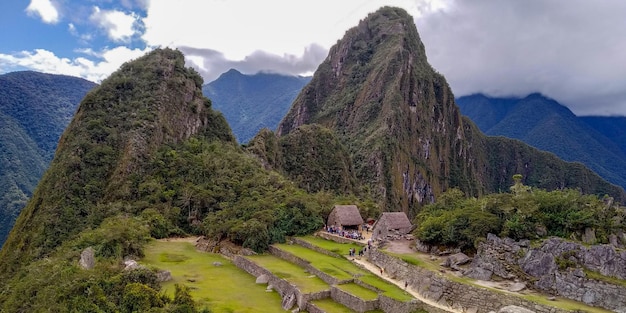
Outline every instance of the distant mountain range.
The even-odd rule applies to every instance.
[[[214,251],[237,246],[263,252],[272,244],[320,229],[335,203],[351,201],[371,212],[402,211],[413,217],[425,207],[452,189],[458,189],[468,196],[479,196],[509,190],[514,183],[550,190],[569,188],[591,195],[611,195],[617,203],[626,203],[625,190],[608,182],[580,163],[565,162],[554,155],[513,139],[484,135],[468,117],[462,116],[446,79],[430,66],[412,16],[401,8],[383,7],[360,21],[331,48],[328,55],[282,117],[275,132],[264,128],[243,147],[237,142],[226,119],[203,94],[201,76],[185,66],[185,58],[179,50],[157,49],[125,64],[85,95],[59,140],[53,159],[0,250],[0,312],[65,312],[189,310],[187,296],[179,294],[172,302],[160,295],[156,275],[152,270],[126,271],[122,261],[140,256],[147,240],[177,236],[204,236],[216,244]],[[92,271],[79,269],[79,259],[91,251],[97,261]],[[31,110],[30,115],[15,119],[12,125],[42,126],[32,117],[40,112]],[[220,97],[238,98],[241,89],[232,87],[227,94],[212,90],[216,107]],[[516,228],[522,218],[532,220],[532,206],[508,220]],[[472,215],[459,215],[459,228],[465,228]],[[594,224],[585,216],[576,216],[581,227]],[[478,214],[492,209],[475,202]],[[493,211],[505,214],[513,209],[509,206]],[[261,115],[265,109],[240,115]],[[450,232],[439,223],[441,234]],[[43,103],[58,96],[48,94]],[[55,116],[65,116],[50,106]],[[39,94],[44,88],[30,88]],[[27,128],[19,134],[30,134]]]
[[[252,75],[244,75],[233,68],[212,82],[203,86],[202,90],[206,97],[212,100],[213,108],[223,113],[239,143],[246,143],[263,128],[274,130],[282,118],[288,111],[293,101],[306,83],[310,81],[311,77],[290,76],[268,73],[260,73]]]
[[[485,134],[493,136],[502,136],[520,140],[539,149],[552,152],[564,160],[569,161],[581,162],[604,178],[608,181],[626,188],[626,135],[624,131],[626,127],[626,117],[577,117],[566,107],[538,93],[534,93],[522,98],[494,98],[479,94],[464,96],[457,99],[457,103],[462,113],[472,119]]]
[[[0,152],[0,222],[0,247],[3,243],[18,213],[24,206],[52,158],[61,134],[72,118],[80,101],[96,84],[80,78],[68,76],[47,74],[29,71],[0,74]]]

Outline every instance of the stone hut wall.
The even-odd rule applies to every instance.
[[[496,311],[505,306],[512,305],[524,307],[539,313],[565,313],[569,311],[532,302],[506,293],[452,281],[437,272],[433,272],[407,263],[395,257],[386,254],[376,249],[368,249],[368,259],[374,264],[385,268],[386,272],[391,276],[402,277],[408,282],[410,286],[426,298],[462,311],[482,313]],[[393,312],[382,306],[386,301],[381,298],[380,307],[386,312]]]
[[[378,309],[379,305],[379,299],[367,301],[359,298],[335,286],[331,286],[331,298],[337,302],[342,304],[351,309],[357,312],[361,313],[372,310]],[[395,311],[384,311],[387,312],[397,312]]]

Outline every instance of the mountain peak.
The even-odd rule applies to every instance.
[[[464,151],[449,151],[453,148],[461,150],[465,149],[460,113],[454,103],[454,97],[445,79],[434,71],[427,61],[424,46],[420,40],[413,18],[401,8],[383,7],[365,18],[330,49],[328,58],[318,67],[311,81],[302,91],[277,129],[277,135],[285,135],[305,124],[320,124],[332,130],[349,149],[355,164],[355,170],[359,179],[366,182],[376,198],[381,199],[381,206],[387,209],[410,211],[425,203],[433,202],[435,194],[445,189],[460,176],[451,178],[449,164],[443,165],[440,160],[451,159],[458,163],[454,167],[472,162],[468,160],[461,162]],[[418,165],[414,160],[422,160]]]
[[[95,206],[113,199],[128,199],[131,195],[133,177],[140,177],[149,167],[146,161],[162,146],[179,143],[193,136],[235,143],[231,131],[222,115],[212,110],[210,101],[201,94],[202,78],[193,69],[184,67],[184,57],[180,51],[169,49],[157,49],[122,66],[84,97],[73,119],[60,139],[54,159],[29,202],[16,222],[13,230],[0,253],[0,257],[8,261],[0,265],[0,272],[6,271],[17,263],[24,262],[46,255],[62,242],[84,229],[95,226],[99,219],[91,215],[104,214],[100,218],[105,218],[107,213],[96,213]],[[39,230],[31,233],[26,229]]]

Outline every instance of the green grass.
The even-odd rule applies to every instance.
[[[602,274],[596,271],[586,270],[585,268],[584,272],[587,277],[588,278],[596,280],[605,282],[609,284],[625,287],[626,287],[626,280],[624,280],[617,278],[609,276],[602,275]]]
[[[309,273],[306,273],[304,269],[297,265],[281,259],[272,255],[262,255],[248,256],[247,258],[252,261],[268,270],[278,277],[282,278],[294,285],[296,285],[299,290],[304,293],[312,293],[330,289],[329,285],[319,278]]]
[[[347,280],[351,279],[355,276],[369,273],[369,272],[358,267],[345,258],[338,258],[326,255],[304,247],[298,245],[280,244],[275,244],[276,247],[308,261],[309,261],[312,266],[340,280]]]
[[[306,236],[302,237],[297,237],[300,239],[320,248],[336,253],[343,256],[347,256],[350,248],[354,248],[357,252],[364,247],[356,243],[341,243],[314,236]]]
[[[387,251],[382,251],[388,255],[393,256],[402,260],[412,265],[420,267],[432,271],[438,271],[440,268],[439,261],[433,261],[429,259],[430,255],[418,252],[406,253],[395,253]]]
[[[164,241],[153,241],[145,247],[145,257],[139,262],[144,265],[170,271],[174,280],[162,284],[162,291],[171,296],[174,292],[174,283],[183,284],[190,287],[193,298],[202,306],[208,307],[215,313],[239,312],[256,313],[270,313],[282,311],[280,295],[276,292],[265,292],[266,286],[255,282],[255,277],[238,268],[229,260],[217,254],[207,253],[197,251],[192,243],[188,242]],[[221,262],[223,266],[213,266],[212,262]]]
[[[335,286],[359,298],[367,301],[372,300],[374,300],[378,298],[378,294],[375,292],[371,290],[354,283],[350,283],[346,284],[343,284]]]
[[[359,280],[382,291],[382,294],[390,298],[395,299],[399,301],[405,302],[410,301],[415,298],[409,294],[399,287],[395,285],[390,283],[383,279],[375,275],[370,273],[370,274],[365,275],[358,278]]]
[[[576,312],[604,313],[614,312],[609,310],[601,308],[589,306],[581,302],[563,298],[557,297],[556,301],[548,300],[546,295],[536,295],[523,295],[522,298],[541,304],[571,311]]]

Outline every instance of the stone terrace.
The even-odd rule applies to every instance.
[[[292,245],[280,244],[272,246],[270,250],[271,255],[249,256],[236,256],[233,261],[237,266],[265,282],[282,295],[284,309],[291,309],[294,304],[301,310],[305,310],[309,312],[335,312],[331,309],[324,309],[315,305],[322,299],[327,305],[329,299],[348,308],[353,312],[383,312],[406,313],[413,312],[419,309],[425,309],[424,304],[406,293],[396,286],[378,278],[367,270],[359,267],[336,253],[310,244],[303,240],[295,239]],[[325,285],[320,285],[319,280],[323,281]],[[291,265],[286,265],[280,262],[287,262]],[[300,270],[294,269],[296,265]],[[309,279],[312,283],[305,281]]]

